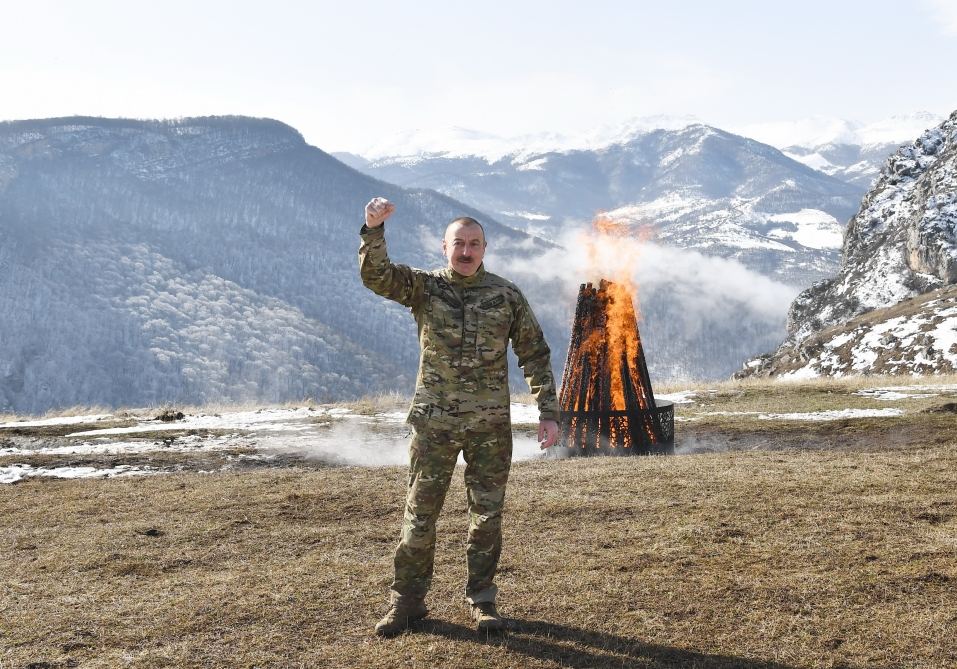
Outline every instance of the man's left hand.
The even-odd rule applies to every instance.
[[[553,420],[541,420],[539,424],[538,435],[538,440],[542,450],[549,448],[557,443],[559,435],[559,428],[557,422]]]

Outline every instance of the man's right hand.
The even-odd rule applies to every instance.
[[[365,206],[365,214],[366,226],[370,228],[376,228],[382,225],[385,221],[395,210],[395,205],[382,197],[375,197]]]

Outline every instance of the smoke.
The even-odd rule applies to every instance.
[[[635,289],[639,325],[652,374],[669,379],[707,379],[726,378],[749,358],[772,349],[784,341],[787,309],[799,290],[754,271],[735,260],[710,256],[697,251],[662,245],[645,238],[644,232],[622,227],[611,231],[571,230],[558,241],[561,247],[548,249],[531,256],[508,256],[489,250],[486,265],[492,271],[506,275],[521,284],[544,328],[554,351],[566,348],[580,283],[606,280],[631,282]]]
[[[409,445],[412,434],[408,426],[401,423],[367,420],[352,417],[334,421],[324,428],[310,431],[306,434],[293,436],[285,435],[269,435],[259,440],[258,447],[263,453],[276,453],[336,466],[360,466],[364,467],[403,466],[409,463]],[[527,460],[545,457],[534,435],[518,432],[513,435],[513,460]],[[464,464],[464,459],[460,453],[458,464]]]

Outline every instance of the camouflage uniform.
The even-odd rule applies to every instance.
[[[460,450],[466,462],[465,478],[470,519],[467,549],[468,577],[465,594],[470,603],[493,602],[497,591],[493,581],[501,548],[501,515],[512,450],[506,349],[510,340],[532,392],[537,398],[541,419],[558,420],[558,405],[548,349],[540,327],[521,291],[513,284],[481,267],[467,278],[448,268],[429,272],[391,263],[387,254],[383,227],[362,229],[359,257],[362,282],[373,291],[410,308],[417,324],[421,354],[414,399],[407,420],[415,429],[410,448],[409,484],[401,539],[395,554],[395,578],[390,590],[393,603],[425,597],[431,582],[435,548],[435,527]]]

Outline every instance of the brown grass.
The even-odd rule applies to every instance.
[[[402,468],[294,469],[208,475],[184,474],[128,479],[69,481],[32,480],[0,488],[0,667],[746,667],[948,667],[957,665],[953,631],[957,625],[957,440],[946,433],[938,443],[903,440],[880,449],[766,450],[655,458],[597,459],[516,463],[510,483],[499,585],[501,610],[519,621],[517,630],[493,637],[473,632],[460,596],[463,578],[464,488],[457,472],[440,524],[431,619],[396,640],[376,640],[370,629],[383,610],[406,481]],[[771,431],[761,437],[772,447],[777,436]]]

